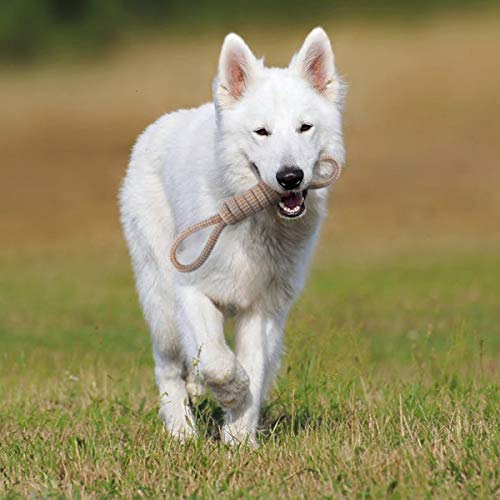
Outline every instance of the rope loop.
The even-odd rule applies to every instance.
[[[260,182],[250,189],[240,194],[224,200],[219,213],[187,228],[176,237],[171,248],[170,257],[172,263],[178,271],[186,273],[194,271],[203,265],[210,255],[225,226],[236,224],[270,206],[277,204],[281,198],[281,194],[277,192],[264,182]],[[182,242],[194,233],[210,226],[215,226],[199,256],[191,264],[181,264],[177,258],[177,251]],[[341,173],[341,167],[334,158],[327,156],[322,156],[318,162],[329,163],[332,168],[332,172],[324,178],[314,180],[309,184],[308,189],[319,189],[327,187],[337,181]]]
[[[217,214],[201,222],[189,227],[178,235],[175,239],[171,248],[170,257],[172,263],[179,271],[187,273],[195,270],[202,266],[211,253],[222,231],[226,225],[222,220],[219,214]],[[177,256],[177,251],[182,242],[190,236],[198,231],[213,225],[215,226],[198,258],[190,264],[183,264],[178,261]]]
[[[333,171],[327,176],[323,178],[317,179],[312,181],[309,186],[310,189],[319,189],[327,187],[331,185],[336,182],[339,178],[342,170],[338,162],[333,158],[328,156],[324,156],[320,159],[320,163],[329,163]]]

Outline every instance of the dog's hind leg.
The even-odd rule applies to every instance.
[[[230,444],[243,444],[256,445],[256,439],[255,435],[260,414],[260,407],[266,396],[268,388],[279,366],[282,350],[284,317],[278,317],[259,312],[251,311],[242,314],[238,319],[236,327],[237,341],[237,346],[236,350],[238,359],[248,374],[250,380],[249,391],[241,405],[227,413],[223,434],[224,441]]]
[[[183,378],[184,370],[183,363],[179,357],[173,358],[155,348],[154,350],[155,366],[155,376],[158,388],[160,392],[160,407],[159,416],[164,423],[167,430],[174,436],[181,439],[188,438],[196,433],[193,416],[189,403],[188,395]]]

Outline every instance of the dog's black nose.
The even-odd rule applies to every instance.
[[[287,166],[282,168],[277,172],[276,177],[279,184],[285,189],[290,190],[297,188],[301,183],[304,177],[304,173],[303,170],[295,166]]]

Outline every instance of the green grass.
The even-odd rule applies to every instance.
[[[127,259],[123,251],[70,252],[53,250],[44,254],[5,255],[0,264],[0,491],[2,495],[129,496],[199,496],[386,497],[492,497],[499,494],[498,455],[499,400],[497,383],[500,346],[500,257],[487,255],[447,256],[409,256],[357,265],[347,260],[330,265],[323,259],[316,266],[303,297],[295,307],[287,328],[287,351],[280,376],[263,415],[259,450],[229,449],[216,439],[221,412],[210,398],[197,407],[201,438],[183,445],[169,439],[158,420],[148,335],[136,301]]]

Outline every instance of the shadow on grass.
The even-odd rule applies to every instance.
[[[277,397],[267,404],[263,409],[259,425],[258,434],[261,441],[267,441],[271,439],[279,439],[289,435],[297,436],[305,429],[318,429],[323,424],[324,417],[305,405],[298,405]],[[200,437],[217,441],[221,441],[221,430],[224,424],[224,411],[213,397],[207,396],[197,403],[191,405]]]
[[[198,402],[194,404],[191,404],[196,424],[200,437],[212,439],[219,442],[221,439],[220,431],[224,422],[224,411],[212,397],[208,396],[203,398]]]

